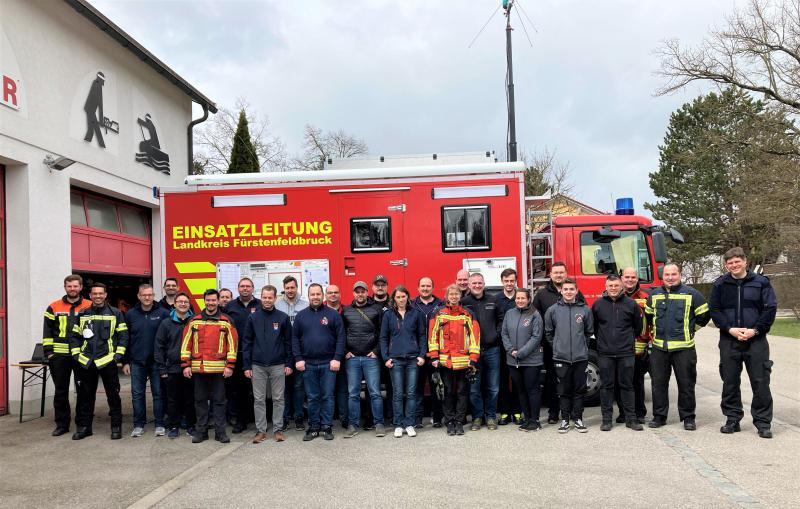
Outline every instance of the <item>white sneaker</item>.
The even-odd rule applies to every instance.
[[[405,428],[406,434],[410,437],[415,437],[417,434],[415,429],[414,426],[409,426]]]
[[[154,436],[158,437],[161,436],[165,436],[166,432],[165,428],[163,426],[159,426],[155,428]]]
[[[130,436],[134,438],[143,436],[143,431],[144,431],[142,427],[134,427],[132,431]]]
[[[401,427],[396,427],[394,431],[394,437],[397,438],[401,438],[403,434],[403,428]]]

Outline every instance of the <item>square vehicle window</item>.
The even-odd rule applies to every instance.
[[[391,252],[391,219],[388,217],[378,217],[376,218],[352,218],[350,221],[351,251],[355,253],[360,252]]]
[[[581,267],[583,275],[598,275],[619,274],[621,270],[627,267],[634,267],[641,282],[653,282],[653,272],[645,234],[638,230],[627,230],[621,232],[621,237],[606,243],[600,243],[594,240],[592,232],[584,232],[580,233],[581,253]]]
[[[442,207],[442,241],[443,251],[449,252],[456,251],[478,251],[491,249],[490,205],[466,205],[464,206],[452,206]]]

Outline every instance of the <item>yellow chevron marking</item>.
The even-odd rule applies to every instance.
[[[205,306],[204,299],[200,298],[201,299],[196,299],[197,309],[201,311],[205,308]]]
[[[199,273],[215,273],[216,269],[215,265],[209,262],[176,262],[175,264],[176,268],[180,274]]]
[[[186,278],[184,282],[190,290],[191,294],[196,295],[201,295],[208,289],[216,288],[217,282],[215,278],[204,278],[190,279]]]

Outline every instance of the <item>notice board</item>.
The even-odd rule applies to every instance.
[[[218,263],[216,267],[218,288],[229,288],[232,292],[234,298],[238,297],[238,283],[242,277],[248,277],[253,280],[255,289],[254,293],[255,297],[259,297],[261,288],[265,285],[270,284],[276,287],[280,296],[283,290],[283,279],[288,275],[294,276],[297,281],[300,295],[307,299],[308,286],[315,282],[322,285],[324,289],[330,282],[329,263],[327,259],[309,259],[303,260],[264,261],[225,263]]]

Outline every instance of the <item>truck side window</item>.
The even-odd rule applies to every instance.
[[[623,269],[627,267],[634,267],[637,271],[639,278],[642,282],[651,282],[653,278],[651,261],[645,235],[641,231],[635,230],[621,231],[621,237],[608,243],[599,243],[594,241],[592,231],[581,232],[580,237],[581,268],[584,275],[618,274]]]
[[[443,251],[466,251],[491,250],[490,205],[466,205],[464,206],[448,206],[442,207],[442,241]]]
[[[350,223],[351,249],[352,253],[363,252],[389,252],[392,250],[391,243],[391,218],[387,217],[372,217],[370,218],[351,218]]]

